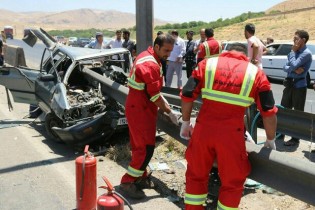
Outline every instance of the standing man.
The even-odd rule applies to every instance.
[[[4,31],[1,31],[2,42],[5,43],[6,43],[6,35]]]
[[[161,59],[166,59],[170,54],[173,48],[175,40],[171,35],[167,34],[166,35],[162,34],[155,39],[153,47],[150,47],[145,51],[138,55],[135,61],[128,80],[129,92],[126,102],[125,111],[128,122],[132,154],[132,158],[126,174],[121,178],[120,190],[127,196],[137,199],[145,198],[145,194],[141,189],[154,187],[147,174],[146,168],[153,154],[155,146],[155,139],[157,115],[158,109],[167,113],[173,123],[178,124],[177,117],[171,110],[169,105],[160,92],[163,84],[163,79],[161,69]]]
[[[221,185],[219,193],[218,209],[237,209],[243,192],[243,185],[251,169],[245,146],[244,135],[244,110],[254,102],[256,102],[262,116],[266,133],[266,139],[265,146],[276,150],[275,141],[276,124],[277,120],[276,116],[277,108],[274,104],[274,100],[269,81],[263,71],[249,62],[246,56],[246,48],[243,44],[237,43],[231,46],[230,51],[225,52],[217,57],[206,59],[200,62],[194,71],[181,92],[182,104],[182,117],[183,121],[180,133],[181,137],[190,141],[186,153],[186,158],[188,163],[188,167],[186,173],[186,191],[185,198],[186,210],[204,210],[203,204],[207,198],[209,173],[215,160],[217,160],[218,168],[221,180]],[[201,93],[203,101],[196,123],[194,130],[190,123],[190,118],[193,102]]]
[[[3,42],[0,38],[0,66],[3,66],[4,61],[3,52]]]
[[[187,77],[188,79],[191,75],[192,71],[196,64],[196,55],[194,51],[196,44],[194,40],[193,41],[193,36],[194,32],[192,31],[187,31],[186,34],[188,42],[187,43],[186,49],[186,53],[184,57],[186,65],[186,71]]]
[[[124,40],[122,44],[122,47],[128,49],[132,55],[133,48],[134,50],[134,45],[135,45],[134,41],[130,40],[130,31],[126,30],[123,31],[123,36]],[[124,56],[125,64],[125,66],[128,70],[130,67],[130,62],[129,57],[126,53]]]
[[[130,52],[131,53],[135,43],[133,42],[135,41],[130,40],[130,31],[126,30],[124,30],[123,32],[123,36],[124,42],[123,40],[122,46],[123,48],[127,48]]]
[[[196,55],[199,51],[199,48],[202,43],[206,40],[205,29],[206,28],[202,28],[201,30],[200,28],[200,34],[199,32],[200,36],[200,39],[196,41],[196,45],[195,50],[194,48]]]
[[[96,37],[95,41],[94,41],[89,44],[88,43],[88,48],[97,49],[104,49],[106,48],[103,42],[103,33],[101,32],[96,32],[95,39]]]
[[[292,51],[287,55],[288,59],[286,63],[283,68],[284,71],[287,72],[287,77],[284,81],[285,89],[284,87],[281,103],[282,106],[289,109],[293,109],[297,110],[304,111],[307,89],[307,80],[306,78],[312,62],[312,54],[310,50],[306,46],[307,41],[309,40],[309,35],[307,31],[301,30],[296,30],[295,34],[293,39],[294,43],[292,47]],[[299,139],[294,137],[293,136],[290,140],[284,143],[285,146],[295,146],[299,145]],[[284,135],[281,135],[280,138],[284,139]]]
[[[262,55],[266,53],[267,51],[266,47],[265,46],[255,35],[255,25],[250,23],[248,24],[246,24],[244,32],[245,38],[247,39],[248,45],[248,57],[251,63],[262,69]]]
[[[212,56],[217,55],[221,52],[221,48],[219,42],[213,38],[214,34],[214,32],[212,28],[207,28],[209,29],[205,29],[206,41],[202,43],[204,44],[199,45],[199,52],[197,58],[197,64],[205,58],[208,58]]]
[[[105,47],[108,48],[121,48],[122,46],[122,40],[121,38],[122,32],[121,30],[117,30],[116,33],[116,39],[113,39],[106,44]]]
[[[175,41],[174,47],[169,57],[168,58],[168,62],[166,74],[166,87],[171,87],[172,82],[173,78],[175,72],[177,76],[177,88],[181,89],[182,87],[182,74],[183,58],[184,54],[185,56],[186,49],[184,40],[178,36],[178,32],[175,30],[172,31],[172,36],[174,37]]]
[[[167,64],[167,60],[163,59],[161,59],[162,69],[164,80],[165,85],[166,83],[166,74]],[[157,37],[158,36],[164,33],[163,31],[158,31],[157,33]]]
[[[121,38],[122,32],[121,30],[117,30],[116,33],[116,39],[113,39],[106,44],[105,47],[106,48],[112,49],[113,48],[121,48],[122,46],[122,40]],[[118,56],[117,55],[113,55],[112,58],[113,59],[118,60]]]

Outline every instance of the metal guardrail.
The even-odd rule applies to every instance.
[[[314,163],[292,157],[280,152],[266,148],[254,144],[246,143],[247,150],[252,167],[250,178],[267,185],[275,189],[294,197],[311,205],[315,205],[315,198],[314,194],[315,190],[315,165]],[[120,103],[124,104],[129,89],[105,77],[100,77],[100,75],[88,69],[84,69],[83,73],[87,74],[95,79],[105,85],[104,91]],[[172,137],[187,146],[188,141],[181,139],[179,135],[180,127],[172,124],[166,115],[159,113],[158,121],[157,124],[159,128]],[[302,121],[311,115],[298,113],[280,109],[278,122],[279,128],[283,129],[290,122],[295,122],[295,117],[299,117],[297,121]],[[180,101],[179,97],[171,94],[165,94],[168,101],[176,105],[180,105]],[[295,124],[299,132],[304,132],[303,125],[297,125],[298,123]],[[310,125],[309,122],[313,122],[312,118],[306,125]]]

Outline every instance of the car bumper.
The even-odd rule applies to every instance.
[[[78,123],[72,126],[64,128],[53,127],[52,129],[59,138],[66,143],[72,145],[83,145],[103,138],[106,139],[110,137],[114,133],[121,130],[127,130],[128,126],[125,120],[125,116],[119,114],[115,112],[106,112],[90,120]]]

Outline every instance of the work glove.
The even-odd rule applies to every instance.
[[[171,110],[172,111],[168,114],[171,121],[173,123],[176,125],[179,125],[178,120],[178,118],[176,114]]]
[[[180,133],[180,137],[186,140],[189,140],[190,139],[193,132],[193,127],[191,123],[189,122],[191,121],[183,121],[181,127]]]
[[[247,130],[245,133],[245,140],[250,143],[256,144],[252,137]]]
[[[271,140],[268,140],[268,138],[264,144],[264,147],[270,148],[274,150],[276,150],[276,148],[275,139]]]

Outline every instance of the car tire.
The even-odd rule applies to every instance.
[[[56,142],[61,143],[63,142],[52,129],[52,127],[58,127],[62,128],[64,125],[62,121],[53,113],[48,113],[45,118],[45,128],[49,139],[50,139]]]

